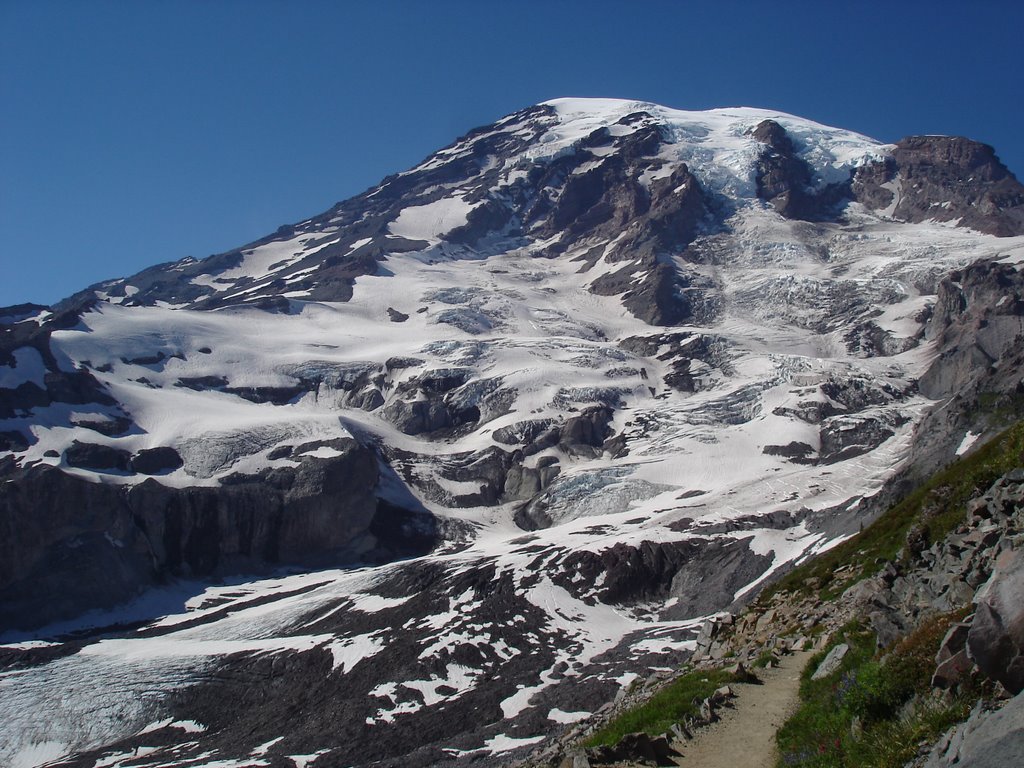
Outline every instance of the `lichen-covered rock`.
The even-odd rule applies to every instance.
[[[820,663],[810,679],[815,680],[819,680],[829,676],[839,669],[843,659],[850,649],[849,645],[845,643],[841,643],[833,648]]]

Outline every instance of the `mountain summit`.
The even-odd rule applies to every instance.
[[[158,266],[89,288],[50,308],[25,305],[0,310],[0,620],[6,646],[0,647],[0,763],[168,767],[202,759],[222,765],[432,765],[472,758],[499,763],[601,707],[639,675],[686,658],[704,617],[741,604],[793,564],[846,538],[916,479],[991,433],[1022,390],[1024,189],[987,146],[958,137],[910,137],[892,145],[781,113],[743,108],[688,112],[618,99],[560,99],[533,106],[471,132],[414,167],[325,212],[230,252]]]

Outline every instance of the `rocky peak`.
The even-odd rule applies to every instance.
[[[1024,234],[1024,187],[999,160],[992,147],[963,137],[933,136],[912,136],[899,141],[885,160],[864,165],[853,175],[852,190],[855,198],[874,210],[882,209],[897,220],[914,223],[929,220],[956,223],[960,226],[1003,237]]]
[[[792,141],[782,126],[774,120],[764,120],[749,132],[751,136],[767,146],[758,159],[756,180],[758,197],[771,204],[776,211],[786,218],[807,220],[820,217],[822,206],[817,196],[808,191],[814,173],[807,162],[797,155]]]

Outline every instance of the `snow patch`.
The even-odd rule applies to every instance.
[[[322,459],[326,459],[338,457],[343,455],[343,452],[332,447],[328,446],[319,446],[316,449],[304,452],[299,455]]]
[[[345,638],[333,641],[327,646],[331,653],[333,658],[332,670],[341,668],[343,674],[347,673],[364,659],[372,657],[384,649],[385,645],[378,633],[370,633],[349,638]]]
[[[50,762],[55,761],[69,753],[69,746],[62,742],[50,740],[34,743],[22,748],[13,758],[9,768],[36,768]]]
[[[964,437],[956,450],[956,455],[961,456],[967,452],[975,443],[980,438],[982,433],[975,433],[968,431]]]
[[[592,713],[584,711],[572,712],[566,712],[556,708],[552,708],[547,715],[548,719],[557,723],[564,724],[570,724],[582,721],[590,717]]]
[[[331,751],[330,749],[321,749],[314,753],[301,755],[293,755],[287,756],[289,760],[291,760],[296,768],[308,768],[321,756]]]
[[[543,740],[543,736],[520,738],[516,738],[510,737],[504,734],[499,734],[487,740],[483,745],[483,749],[492,754],[499,754],[535,744]]]
[[[14,365],[0,365],[0,389],[15,389],[25,383],[31,383],[41,388],[45,388],[45,381],[46,367],[41,355],[34,347],[21,347],[13,351]]]
[[[441,236],[467,223],[469,214],[476,206],[459,197],[444,198],[425,205],[406,207],[389,226],[389,230],[392,234],[412,240],[424,240],[431,243],[439,242]]]

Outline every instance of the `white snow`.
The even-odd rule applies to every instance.
[[[163,657],[206,657],[223,656],[243,652],[275,652],[308,650],[322,645],[334,639],[329,635],[254,639],[187,639],[176,637],[145,639],[104,639],[84,647],[80,653],[86,656],[103,656],[130,660],[134,659],[147,660]]]
[[[377,654],[385,647],[384,643],[375,632],[349,638],[345,638],[333,641],[327,646],[333,657],[332,670],[341,667],[342,673],[347,673],[361,661]]]
[[[36,768],[50,762],[55,761],[68,754],[68,745],[58,741],[47,740],[33,743],[24,747],[15,754],[9,764],[10,768]]]
[[[784,220],[755,200],[754,162],[761,147],[745,133],[763,119],[777,119],[791,134],[823,185],[888,149],[870,139],[776,112],[743,108],[688,113],[637,102],[568,99],[550,102],[557,112],[540,143],[513,163],[554,158],[601,125],[628,133],[616,120],[642,108],[666,123],[673,141],[639,182],[649,186],[686,162],[706,187],[741,198],[727,230],[694,244],[715,253],[714,265],[684,264],[686,271],[715,280],[724,311],[712,325],[655,329],[629,315],[617,297],[594,295],[585,283],[624,264],[601,262],[582,276],[576,251],[556,259],[536,257],[545,243],[516,241],[486,254],[456,253],[442,237],[468,220],[470,188],[452,187],[438,201],[407,207],[389,224],[391,235],[429,243],[421,252],[388,255],[380,274],[358,278],[349,303],[297,301],[293,314],[271,314],[244,307],[206,311],[100,303],[76,328],[53,332],[53,352],[64,371],[90,362],[93,374],[129,412],[139,428],[114,438],[69,423],[117,415],[56,403],[1,427],[30,429],[37,441],[17,461],[52,463],[76,439],[134,451],[166,445],[180,446],[185,466],[156,480],[171,487],[214,486],[228,475],[340,455],[324,444],[291,459],[267,459],[270,450],[360,435],[403,456],[401,470],[425,508],[468,533],[466,544],[426,555],[428,564],[449,575],[487,563],[535,607],[541,626],[513,617],[517,632],[561,640],[552,662],[500,703],[507,719],[540,705],[536,696],[622,643],[631,655],[686,651],[700,621],[660,622],[655,604],[626,612],[592,599],[602,586],[577,575],[570,590],[546,576],[574,553],[703,537],[702,528],[772,512],[833,509],[877,492],[903,465],[914,427],[931,403],[918,395],[871,407],[858,416],[892,420],[893,437],[865,455],[832,464],[798,465],[763,449],[798,441],[820,450],[819,427],[785,414],[803,404],[831,402],[820,387],[831,380],[862,379],[903,391],[926,370],[934,354],[931,340],[891,357],[866,358],[847,349],[841,317],[844,296],[872,311],[872,321],[899,341],[917,338],[936,277],[981,257],[1024,263],[1024,238],[999,239],[933,224],[901,225],[851,205],[846,224],[805,225]],[[374,591],[401,563],[348,571],[330,570],[160,593],[163,599],[89,617],[82,626],[152,618],[161,635],[101,639],[47,665],[0,674],[0,712],[10,737],[0,740],[0,764],[34,764],[89,745],[79,725],[87,720],[95,743],[108,743],[157,723],[166,713],[149,705],[230,653],[330,652],[336,680],[364,661],[382,670],[370,725],[439,705],[484,684],[491,671],[449,661],[468,646],[499,662],[530,651],[503,638],[480,618],[484,599],[471,588],[448,597],[441,611],[386,630],[313,630],[326,620],[363,622],[407,603],[414,595],[383,597]],[[628,456],[574,455],[556,445],[528,459],[557,458],[562,472],[548,489],[555,526],[525,534],[514,522],[515,503],[456,508],[451,499],[480,491],[480,481],[448,479],[444,465],[453,455],[495,447],[495,431],[529,419],[560,419],[610,393],[621,399],[612,427],[628,437]],[[472,368],[466,390],[492,380],[507,394],[508,413],[481,400],[481,423],[444,439],[402,434],[383,414],[347,405],[348,390],[328,382],[286,404],[254,403],[215,387],[190,388],[181,382],[223,375],[229,388],[293,386],[312,363],[333,371],[358,364],[387,378],[381,391],[388,400],[412,377],[445,366]],[[311,251],[305,234],[246,250],[239,266],[192,282],[247,296]],[[673,391],[665,383],[672,361],[627,350],[626,338],[685,332],[720,349],[724,363],[693,361],[694,393]],[[786,531],[747,525],[724,536],[772,559],[770,570],[736,592],[742,596],[786,564],[837,543],[798,524]],[[390,679],[390,638],[402,632],[419,633],[420,679]],[[46,370],[37,351],[24,347],[14,351],[17,366],[0,366],[0,388],[42,381]],[[145,478],[68,469],[89,481],[131,485]],[[495,754],[536,742],[500,734],[484,746]],[[26,648],[77,627],[7,638]],[[541,714],[560,724],[584,715],[548,705]],[[385,373],[382,366],[391,357],[415,357],[425,362]],[[616,666],[606,677],[626,687],[637,677]],[[404,323],[388,323],[389,307],[410,315]],[[968,432],[958,454],[980,437]],[[158,363],[130,361],[161,353]]]
[[[467,223],[467,216],[475,206],[458,197],[449,197],[425,205],[413,206],[404,209],[395,221],[389,225],[389,230],[392,234],[413,240],[422,240],[432,243],[439,242],[441,236]]]
[[[269,751],[272,746],[281,741],[285,737],[281,736],[268,741],[254,748],[251,754],[254,756],[259,757],[264,755]]]
[[[592,713],[587,711],[567,712],[561,710],[557,708],[552,708],[547,715],[547,719],[551,720],[557,723],[564,724],[569,724],[579,722],[588,718]]]
[[[504,734],[499,734],[487,740],[483,745],[483,749],[493,754],[498,754],[538,743],[544,739],[543,736],[520,738],[510,737]]]
[[[208,730],[206,726],[193,720],[180,720],[178,721],[174,721],[169,724],[169,727],[176,728],[184,731],[187,733],[202,733]]]
[[[759,148],[758,142],[746,134],[760,122],[769,118],[781,124],[793,140],[797,150],[816,172],[816,184],[821,185],[847,180],[850,169],[871,160],[883,158],[891,148],[854,132],[834,128],[781,112],[743,107],[716,109],[698,112],[672,109],[649,103],[616,99],[564,98],[545,102],[556,110],[560,123],[542,136],[542,143],[528,154],[534,159],[555,156],[600,127],[611,126],[624,131],[624,126],[613,125],[621,118],[640,111],[648,112],[671,131],[674,144],[666,152],[664,159],[674,162],[684,161],[705,187],[747,198],[755,197],[754,166]],[[656,177],[648,176],[640,181],[646,185]]]
[[[308,768],[314,764],[319,757],[330,752],[330,749],[321,749],[314,753],[301,755],[291,755],[287,757],[293,762],[295,768]]]
[[[41,388],[45,388],[44,378],[46,371],[45,363],[37,349],[30,347],[21,347],[13,351],[14,365],[0,365],[0,389],[14,389],[25,383],[33,383]]]
[[[344,454],[335,448],[328,446],[320,446],[315,449],[301,453],[300,456],[308,456],[321,459],[333,458]]]
[[[421,692],[425,706],[431,706],[445,700],[456,698],[470,689],[475,685],[476,671],[463,665],[453,664],[447,664],[445,677],[433,676],[428,680],[414,680],[403,682],[400,686]],[[442,687],[454,688],[455,694],[441,693],[437,690]]]
[[[965,454],[978,439],[981,435],[981,433],[975,433],[968,431],[963,438],[956,451],[956,455],[959,456]]]

